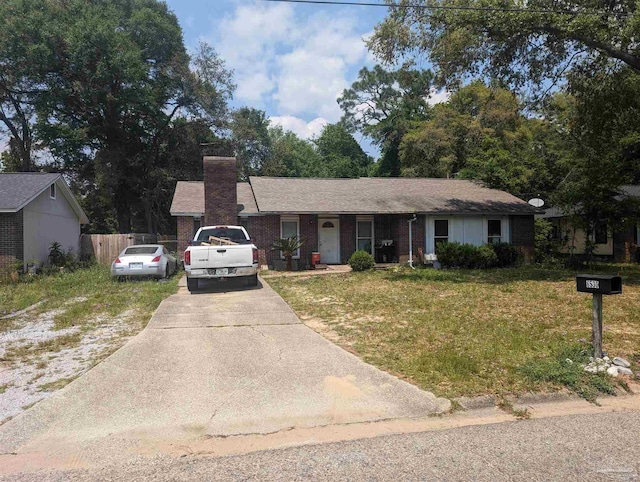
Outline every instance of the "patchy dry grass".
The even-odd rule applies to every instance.
[[[303,278],[286,277],[270,279],[269,283],[278,291],[306,323],[358,354],[366,361],[444,396],[520,393],[533,390],[554,390],[561,384],[557,380],[536,378],[521,368],[555,358],[569,347],[582,346],[591,336],[591,295],[576,292],[574,271],[525,268],[479,271],[449,270],[398,270]],[[636,360],[640,351],[640,267],[628,265],[597,266],[596,271],[619,272],[623,277],[623,295],[604,298],[604,348],[612,356],[623,356]]]
[[[177,291],[178,275],[164,282],[150,281],[118,282],[111,279],[108,267],[95,266],[88,269],[42,277],[36,277],[23,283],[0,285],[0,423],[67,384],[122,346],[129,337],[139,332],[149,320],[153,312],[164,298]]]

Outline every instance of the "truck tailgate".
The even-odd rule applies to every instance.
[[[191,269],[212,268],[224,268],[252,266],[253,260],[252,245],[230,245],[228,246],[200,246],[191,248]]]

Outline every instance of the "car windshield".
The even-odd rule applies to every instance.
[[[158,249],[157,247],[150,247],[147,246],[143,247],[131,247],[126,249],[125,254],[126,255],[136,255],[155,254]]]
[[[244,232],[240,229],[236,228],[229,228],[222,227],[218,228],[205,229],[201,230],[196,240],[200,242],[205,242],[209,241],[210,236],[227,240],[240,244],[245,244],[251,242],[246,239]]]

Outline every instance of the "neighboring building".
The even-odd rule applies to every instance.
[[[301,269],[310,266],[312,252],[319,252],[322,264],[345,264],[356,249],[363,249],[375,255],[378,262],[407,262],[409,253],[409,221],[416,214],[416,221],[412,223],[412,248],[416,260],[420,248],[426,256],[434,253],[436,243],[444,241],[467,243],[479,245],[489,242],[506,242],[515,244],[529,260],[533,254],[535,208],[505,192],[486,188],[467,180],[412,178],[378,178],[330,179],[251,177],[248,183],[236,183],[236,158],[204,156],[204,182],[178,182],[171,207],[171,214],[177,217],[179,251],[183,251],[201,225],[224,224],[243,224],[260,250],[261,264],[272,264],[280,258],[280,253],[269,249],[277,238],[299,235],[305,243],[297,255]]]
[[[80,224],[88,224],[88,219],[60,174],[40,173],[0,173],[0,270],[15,266],[16,262],[21,262],[24,269],[29,264],[41,264],[46,261],[51,243],[58,242],[64,250],[71,248],[76,254],[79,250]]]
[[[619,262],[639,261],[637,246],[640,239],[640,223],[620,230],[617,226],[610,226],[605,222],[597,224],[591,238],[595,248],[593,254],[597,256],[607,257]],[[535,216],[550,221],[553,227],[552,239],[557,242],[561,253],[567,254],[571,253],[579,255],[585,254],[586,234],[582,229],[574,227],[570,220],[570,215],[557,208],[548,208],[543,213]],[[619,189],[624,195],[640,198],[640,186],[625,185]]]

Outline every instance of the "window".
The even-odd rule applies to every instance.
[[[54,182],[50,187],[50,198],[52,199],[56,199],[56,185]]]
[[[281,218],[281,238],[299,237],[299,222],[297,218]],[[300,256],[300,249],[297,249],[293,257],[298,259]]]
[[[238,244],[249,244],[251,240],[247,240],[243,231],[237,228],[220,227],[220,228],[203,229],[199,235],[197,241],[202,242],[208,242],[210,236],[231,241]]]
[[[449,236],[449,225],[448,220],[434,220],[434,247],[441,243],[448,242]]]
[[[333,223],[331,221],[327,221],[322,224],[322,228],[333,228],[335,227]]]
[[[502,225],[501,220],[488,220],[487,225],[488,223],[488,241],[487,239],[488,244],[496,244],[502,242],[502,228],[501,230]]]
[[[158,247],[154,246],[144,246],[140,247],[135,247],[127,248],[124,254],[127,255],[143,255],[147,254],[149,255],[154,254],[158,251]]]
[[[357,250],[363,250],[373,255],[373,220],[362,220],[357,222],[357,226],[356,241]]]
[[[607,226],[606,222],[602,222],[595,225],[594,236],[594,240],[596,244],[608,244],[608,239]]]

